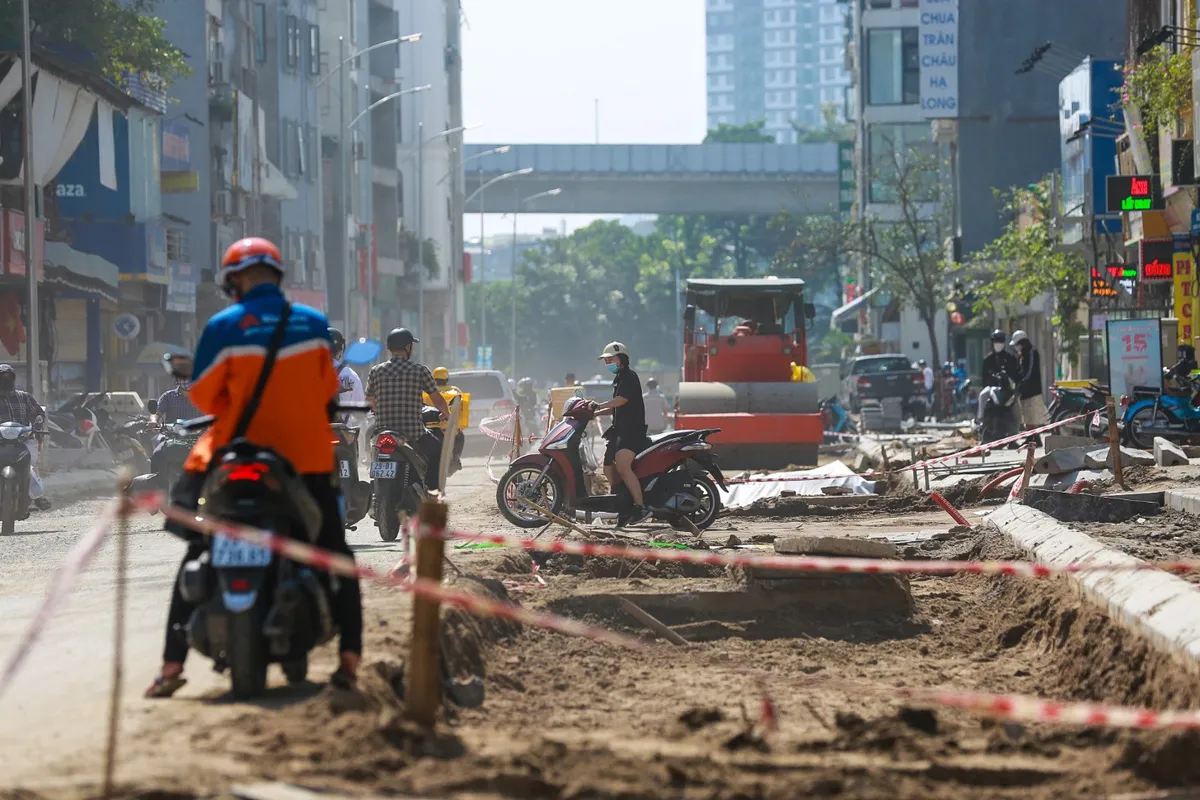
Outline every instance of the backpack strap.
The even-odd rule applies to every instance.
[[[266,356],[253,392],[243,408],[231,440],[241,439],[245,436],[265,390],[266,385],[284,341],[291,312],[291,307],[290,303],[285,302],[282,308],[279,320],[268,343]]]

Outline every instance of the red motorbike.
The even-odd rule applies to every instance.
[[[627,488],[620,483],[610,495],[589,495],[584,472],[584,458],[589,458],[589,468],[595,469],[590,446],[584,447],[595,405],[582,398],[571,398],[564,406],[562,419],[541,441],[537,450],[514,461],[497,486],[497,503],[506,520],[521,528],[541,527],[550,522],[538,508],[573,519],[576,513],[614,513],[621,519],[633,506]],[[649,446],[637,456],[633,466],[642,486],[645,505],[652,510],[654,517],[680,529],[689,529],[684,518],[703,531],[716,519],[721,504],[717,486],[726,487],[707,438],[720,429],[674,431],[651,437]]]

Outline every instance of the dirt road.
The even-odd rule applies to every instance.
[[[454,551],[452,558],[464,571],[503,578],[522,602],[646,638],[643,650],[625,651],[545,632],[487,625],[453,614],[448,641],[456,667],[485,677],[488,699],[478,710],[447,709],[437,737],[423,737],[401,720],[403,701],[396,695],[407,645],[408,603],[401,594],[371,588],[366,592],[367,666],[357,698],[312,686],[275,688],[259,704],[232,703],[200,657],[189,662],[192,682],[172,701],[150,703],[136,696],[157,665],[167,593],[181,545],[141,519],[134,540],[133,626],[120,774],[130,791],[166,790],[180,797],[215,796],[235,781],[278,779],[318,789],[440,797],[515,798],[1072,797],[1143,791],[1170,785],[1200,785],[1196,735],[1130,735],[1037,726],[997,725],[966,714],[900,704],[888,692],[894,686],[942,686],[1178,708],[1200,706],[1200,687],[1181,669],[1117,627],[1060,582],[1031,583],[973,577],[913,577],[909,599],[902,585],[872,586],[819,578],[788,592],[747,591],[741,578],[718,570],[554,557],[541,569],[548,586],[536,589],[527,555],[511,550]],[[0,702],[0,787],[26,786],[45,796],[85,796],[98,780],[111,636],[111,554],[106,552],[50,631],[14,691]],[[7,651],[55,565],[101,506],[88,503],[26,524],[37,534],[5,540],[15,564],[0,579],[0,653]],[[859,537],[949,526],[941,513],[890,515],[865,511],[834,516],[720,519],[708,540],[754,542],[799,531]],[[451,483],[452,524],[481,531],[511,531],[499,518],[481,462],[474,462]],[[633,598],[690,642],[683,648],[653,639],[620,608],[620,597]],[[398,555],[366,525],[350,535],[359,559],[389,567]],[[756,726],[765,695],[778,710],[779,730],[766,735]],[[963,552],[1009,555],[970,533]],[[319,681],[333,665],[326,647],[311,670]]]

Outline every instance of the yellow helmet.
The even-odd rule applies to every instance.
[[[437,367],[432,371],[432,376],[435,381],[441,382],[445,382],[449,380],[449,372],[447,368],[443,367]]]

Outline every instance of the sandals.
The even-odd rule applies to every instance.
[[[172,677],[165,677],[160,674],[154,680],[150,686],[144,691],[144,697],[148,699],[162,699],[170,697],[188,683],[187,679],[180,675]]]

